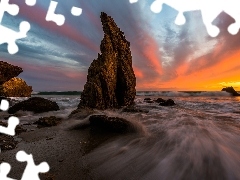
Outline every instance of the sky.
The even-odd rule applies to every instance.
[[[7,50],[7,44],[0,45],[0,60],[22,67],[24,72],[18,76],[24,79],[28,85],[32,86],[34,91],[82,91],[86,80],[88,67],[100,52],[100,44],[103,37],[103,33],[100,18],[100,13],[105,12],[113,18],[121,30],[125,33],[126,39],[130,42],[130,46],[132,54],[134,71],[137,79],[137,91],[189,91],[198,90],[218,91],[227,86],[233,86],[236,90],[240,91],[240,33],[233,35],[229,34],[227,30],[228,26],[236,21],[230,16],[223,11],[212,23],[220,28],[220,34],[214,38],[208,35],[207,31],[202,19],[201,11],[193,11],[185,12],[186,23],[180,27],[174,23],[178,11],[169,6],[164,4],[161,12],[156,14],[151,11],[150,6],[154,0],[140,0],[136,3],[130,4],[128,0],[56,0],[58,3],[55,13],[64,15],[66,19],[64,25],[60,26],[53,22],[47,22],[45,18],[50,4],[50,0],[38,0],[35,6],[31,7],[27,6],[23,0],[10,0],[10,3],[17,4],[20,8],[19,14],[15,16],[5,13],[3,18],[1,24],[13,30],[18,31],[20,22],[27,21],[31,24],[31,28],[26,37],[16,41],[19,48],[18,54],[10,55]],[[76,17],[71,14],[71,8],[74,6],[82,8],[82,14]]]

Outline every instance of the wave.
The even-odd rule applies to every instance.
[[[176,97],[190,97],[188,96],[195,97],[213,97],[211,96],[219,97],[223,96],[227,97],[232,95],[228,93],[223,91],[138,91],[137,94],[137,96],[159,96]]]

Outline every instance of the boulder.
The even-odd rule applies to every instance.
[[[96,128],[101,130],[105,132],[122,133],[133,132],[137,131],[136,130],[132,124],[128,121],[122,118],[116,117],[109,117],[105,115],[93,115],[89,117],[90,125],[92,128]]]
[[[98,54],[98,58],[94,60],[89,67],[88,72],[87,81],[81,94],[81,99],[78,108],[86,107],[99,109],[118,108],[122,106],[133,105],[136,93],[135,85],[136,87],[136,78],[132,66],[132,58],[130,48],[130,44],[125,38],[124,34],[117,26],[113,19],[105,13],[103,11],[100,16],[103,28],[104,33],[104,37],[101,43],[100,48],[101,54]]]
[[[58,118],[54,116],[49,116],[51,117],[43,117],[39,118],[39,120],[33,123],[38,125],[36,126],[39,128],[46,127],[57,126],[59,123],[60,125],[60,123],[62,119],[60,118]]]
[[[27,85],[25,81],[20,78],[17,78],[15,77],[2,84],[2,86],[0,90],[0,94],[1,96],[10,97],[30,97],[32,92],[32,87]]]
[[[35,113],[41,113],[51,111],[55,111],[59,110],[59,107],[56,102],[50,101],[50,100],[39,97],[31,97],[33,98],[28,98],[30,99],[18,103],[9,108],[8,113],[13,114],[20,110],[25,111],[31,111]]]
[[[153,101],[157,103],[163,103],[167,101],[161,98],[159,98]]]
[[[234,96],[240,96],[240,94],[235,91],[233,87],[225,87],[227,88],[223,88],[222,91],[225,91],[233,95]]]
[[[9,80],[14,77],[18,76],[22,71],[23,73],[23,69],[17,66],[12,65],[6,62],[0,61],[0,85],[1,85],[5,82]]]
[[[166,100],[166,101],[159,104],[161,106],[172,106],[176,105],[174,101],[171,99],[170,99]]]

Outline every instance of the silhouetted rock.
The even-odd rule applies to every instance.
[[[175,102],[171,99],[170,99],[166,100],[166,101],[159,104],[161,106],[174,106],[175,104]]]
[[[101,109],[114,108],[118,108],[122,106],[127,106],[133,104],[135,98],[136,92],[135,88],[136,84],[136,80],[134,72],[132,66],[132,58],[130,48],[130,44],[125,38],[124,34],[117,26],[113,19],[109,16],[106,13],[102,12],[100,17],[103,26],[104,36],[100,46],[101,54],[98,54],[98,58],[92,62],[88,70],[87,82],[81,95],[81,100],[78,108],[85,107]]]
[[[8,113],[13,114],[20,110],[25,111],[31,111],[35,113],[39,113],[51,111],[55,111],[59,110],[59,107],[56,102],[51,101],[40,97],[32,97],[27,100],[20,102],[9,108]]]
[[[0,91],[0,95],[7,97],[30,97],[32,92],[32,87],[27,85],[25,81],[20,78],[17,78],[15,77],[2,84],[2,87]]]
[[[104,131],[105,132],[125,133],[130,132],[134,132],[136,131],[133,125],[128,121],[122,118],[116,117],[109,117],[105,115],[93,115],[89,117],[90,125],[92,128],[96,128]]]
[[[157,103],[163,103],[167,101],[161,98],[159,98],[153,101]]]
[[[240,96],[240,94],[235,91],[233,87],[225,87],[227,88],[223,88],[222,91],[225,91],[233,95],[234,96]]]
[[[56,126],[60,123],[62,119],[60,118],[58,118],[54,116],[49,116],[51,117],[43,117],[39,118],[39,120],[33,123],[35,124],[39,125],[37,126],[38,128],[47,127]]]
[[[151,98],[144,98],[144,101],[151,101]]]
[[[1,85],[5,82],[9,80],[14,77],[18,76],[21,72],[23,72],[22,68],[21,68],[17,66],[12,65],[6,62],[0,61],[0,85]]]

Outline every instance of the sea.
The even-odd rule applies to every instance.
[[[108,116],[121,117],[127,120],[133,124],[138,132],[114,136],[88,151],[85,155],[92,173],[96,175],[98,179],[141,179],[152,180],[156,179],[167,180],[181,180],[185,179],[194,180],[222,180],[220,179],[236,180],[240,180],[240,97],[232,97],[228,92],[170,92],[149,92],[138,92],[134,102],[136,107],[150,112],[127,113],[120,110],[106,110],[98,113],[108,114]],[[77,106],[80,100],[80,93],[62,93],[36,93],[32,96],[40,96],[56,102],[60,107],[60,111],[37,114],[33,114],[29,112],[20,112],[16,115],[20,118],[22,124],[30,123],[36,121],[39,117],[52,115],[63,118],[68,122],[68,116]],[[143,100],[150,97],[153,100],[158,98],[169,99],[173,99],[176,105],[169,107],[161,106],[157,103],[149,103]],[[12,98],[13,104],[28,98]],[[87,121],[88,117],[78,122]]]

